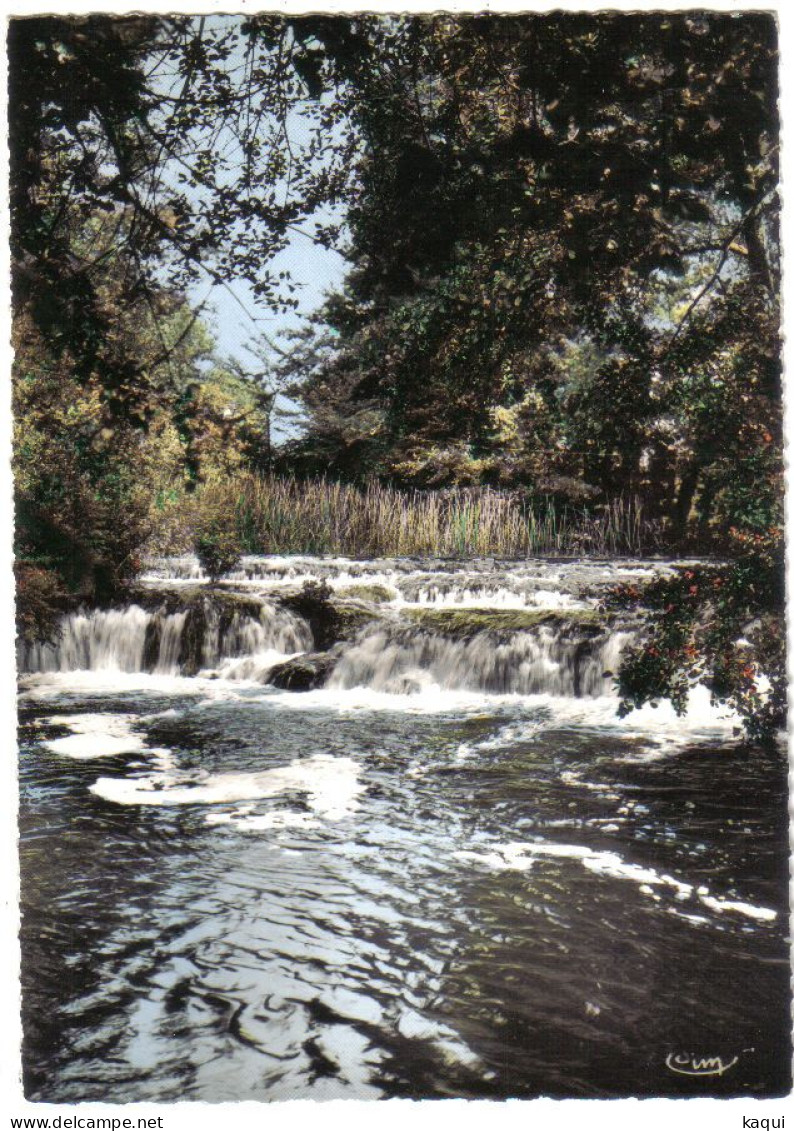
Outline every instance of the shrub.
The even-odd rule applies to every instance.
[[[213,584],[222,576],[232,571],[239,563],[242,552],[242,545],[236,527],[218,518],[207,522],[203,529],[197,533],[195,543],[195,552],[203,569]]]
[[[61,612],[64,593],[59,577],[52,571],[23,562],[16,562],[14,566],[16,585],[16,623],[18,635],[26,641],[52,642],[58,635],[57,621]]]
[[[722,563],[703,563],[679,568],[673,576],[657,578],[645,585],[619,586],[606,600],[607,607],[640,609],[646,617],[643,638],[626,653],[619,672],[619,689],[622,699],[620,714],[661,698],[669,699],[678,714],[685,712],[690,690],[698,682],[709,688],[713,701],[733,708],[741,718],[748,738],[758,741],[768,741],[786,726],[787,686],[784,604],[785,572],[782,528],[773,525],[762,533],[732,531],[732,558]]]

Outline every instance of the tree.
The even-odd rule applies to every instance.
[[[307,102],[306,49],[287,21],[93,16],[82,18],[40,17],[11,20],[9,31],[11,245],[16,357],[15,369],[17,540],[21,627],[45,632],[59,594],[71,589],[102,600],[135,571],[139,550],[150,528],[151,495],[162,496],[164,485],[197,475],[219,445],[211,436],[230,434],[220,389],[196,367],[208,359],[211,345],[200,323],[200,310],[187,307],[184,287],[200,278],[222,286],[229,272],[249,280],[266,306],[283,310],[293,304],[291,281],[268,273],[268,260],[284,246],[290,227],[335,192],[345,167],[324,140],[328,115],[317,102]],[[292,114],[301,116],[301,141],[290,136]],[[247,413],[249,457],[257,429]]]
[[[521,479],[543,492],[556,477],[585,483],[606,497],[629,490],[646,494],[681,536],[707,464],[688,450],[706,442],[694,434],[697,376],[679,377],[690,364],[714,366],[731,343],[727,318],[720,333],[709,333],[711,360],[696,356],[704,318],[717,327],[723,302],[752,290],[754,318],[776,319],[776,44],[770,17],[567,15],[509,17],[364,18],[348,23],[345,45],[358,44],[352,63],[329,34],[325,49],[345,76],[347,111],[363,139],[349,211],[351,268],[345,290],[328,302],[316,342],[303,345],[292,362],[309,414],[309,433],[298,454],[308,461],[312,451],[341,471],[365,459],[373,471],[413,483],[429,475],[427,452],[461,453],[445,462],[450,474]],[[503,463],[501,425],[522,406],[530,458]],[[590,354],[586,373],[571,371],[572,347]],[[767,415],[774,426],[774,394]]]
[[[198,377],[198,364],[208,356],[212,341],[181,297],[163,288],[134,300],[126,290],[122,266],[111,244],[94,276],[97,304],[116,317],[103,347],[107,358],[133,359],[147,377],[135,394],[150,397],[149,424],[145,430],[116,415],[105,385],[96,373],[80,378],[73,355],[44,338],[28,307],[17,312],[13,332],[14,463],[16,498],[15,552],[20,579],[48,576],[35,590],[52,595],[70,591],[103,600],[138,569],[138,552],[151,527],[153,501],[184,476],[186,448],[175,421],[177,401]],[[71,232],[75,247],[98,236],[93,218],[81,235]],[[32,592],[29,584],[21,586],[20,616],[26,624],[25,595]],[[43,595],[35,624],[46,629]]]
[[[303,341],[292,362],[309,415],[309,431],[296,452],[305,463],[326,462],[342,475],[356,467],[418,485],[484,481],[518,482],[541,494],[562,490],[570,500],[635,493],[666,526],[671,546],[707,549],[725,560],[616,597],[647,610],[646,634],[620,670],[624,709],[665,695],[682,709],[689,684],[698,678],[741,713],[752,736],[767,735],[782,723],[785,708],[779,304],[777,55],[775,23],[768,14],[683,14],[438,17],[356,21],[351,33],[366,41],[357,66],[348,66],[349,110],[364,140],[350,212],[350,271],[344,292],[330,299],[315,340]]]
[[[608,602],[614,606],[642,608],[647,620],[642,638],[631,650],[619,669],[620,714],[661,698],[669,699],[678,713],[685,711],[691,687],[700,682],[710,689],[713,701],[731,706],[742,719],[749,738],[769,742],[785,727],[787,708],[786,636],[784,615],[785,579],[782,529],[773,525],[753,534],[733,529],[733,554],[722,563],[693,565],[643,586],[624,586],[615,591]]]
[[[92,16],[81,18],[41,17],[12,19],[9,28],[10,158],[14,309],[26,309],[51,348],[69,352],[76,376],[101,380],[114,414],[144,426],[151,413],[144,372],[134,358],[107,357],[105,346],[114,326],[95,284],[107,248],[87,243],[77,249],[72,238],[75,221],[101,216],[130,293],[151,301],[162,283],[179,290],[199,279],[223,287],[229,275],[249,280],[262,303],[282,310],[294,304],[289,279],[273,277],[266,265],[284,246],[292,227],[338,191],[346,177],[344,140],[330,145],[326,139],[334,112],[305,97],[312,84],[307,61],[312,57],[286,19],[262,16],[254,20]],[[291,116],[301,118],[298,132]]]

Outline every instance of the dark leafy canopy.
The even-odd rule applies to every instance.
[[[577,494],[639,491],[682,532],[696,491],[709,479],[712,510],[719,495],[710,427],[744,459],[748,442],[779,433],[775,300],[777,284],[775,27],[767,15],[556,16],[183,19],[154,17],[14,20],[10,26],[12,193],[15,293],[54,348],[69,348],[80,373],[99,373],[113,411],[144,424],[157,400],[137,359],[105,356],[109,316],[96,300],[97,257],[73,244],[74,214],[103,215],[117,237],[130,294],[148,296],[161,280],[247,278],[267,304],[287,304],[289,283],[269,276],[267,261],[315,206],[345,196],[348,206],[350,277],[322,316],[332,338],[309,341],[291,362],[312,417],[303,463],[349,475],[376,471],[409,482],[503,481]],[[757,387],[755,436],[738,436],[745,411],[731,400],[737,381],[718,391],[703,387],[745,334],[752,347],[761,320],[768,363],[745,357]],[[329,242],[335,231],[320,227],[315,238]],[[290,125],[299,111],[301,144]]]
[[[331,298],[315,329],[298,343],[293,362],[310,416],[309,432],[294,453],[306,465],[353,478],[372,471],[410,485],[499,482],[580,505],[631,494],[662,524],[673,547],[696,546],[728,557],[726,566],[695,567],[674,580],[618,597],[650,609],[646,639],[623,664],[620,680],[626,708],[667,696],[681,710],[691,681],[700,679],[741,712],[754,736],[771,733],[785,718],[779,301],[777,56],[774,20],[766,14],[476,17],[361,21],[354,32],[366,40],[377,64],[349,68],[350,110],[365,142],[349,217],[351,270],[345,291]]]
[[[349,215],[351,271],[345,292],[332,298],[320,321],[320,333],[302,345],[294,358],[312,420],[303,458],[347,475],[373,468],[405,482],[519,481],[546,492],[566,477],[608,494],[644,490],[659,511],[680,522],[716,455],[708,429],[746,456],[735,382],[720,390],[706,388],[725,351],[752,350],[740,363],[755,373],[754,405],[762,431],[779,436],[777,341],[777,132],[775,27],[769,16],[555,16],[365,19],[346,26],[357,47],[353,63],[332,40],[328,48],[346,76],[348,109],[364,141]]]

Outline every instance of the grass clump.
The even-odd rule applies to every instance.
[[[533,503],[513,493],[484,488],[435,491],[401,491],[373,482],[361,488],[320,479],[308,480],[240,472],[204,483],[194,493],[175,499],[158,519],[159,529],[170,536],[160,535],[150,552],[175,553],[190,550],[209,517],[220,517],[239,539],[242,552],[254,554],[317,554],[355,557],[411,556],[523,558],[542,555],[606,557],[623,554],[639,556],[659,546],[659,527],[645,519],[639,502],[619,499],[596,510],[559,508],[552,500]]]
[[[240,525],[239,508],[230,505],[228,495],[221,484],[214,483],[202,493],[201,497],[192,499],[191,527],[193,532],[192,548],[210,582],[214,586],[218,579],[230,573],[238,567],[244,550],[244,541]]]

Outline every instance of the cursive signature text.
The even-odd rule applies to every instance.
[[[666,1057],[665,1064],[670,1070],[679,1074],[691,1076],[701,1076],[722,1075],[738,1062],[739,1057],[735,1056],[728,1061],[719,1056],[699,1056],[689,1053],[670,1054]]]

